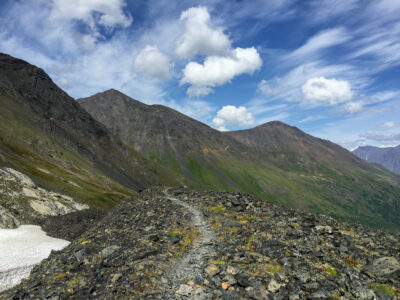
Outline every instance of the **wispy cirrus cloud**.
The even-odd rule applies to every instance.
[[[307,40],[302,46],[296,49],[284,57],[284,60],[299,61],[309,60],[311,57],[313,61],[319,56],[321,51],[328,48],[341,44],[347,41],[351,38],[350,34],[343,27],[339,27],[321,31],[312,37]]]

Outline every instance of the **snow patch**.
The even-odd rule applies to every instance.
[[[60,250],[68,245],[68,241],[47,236],[40,226],[30,225],[23,225],[16,229],[0,229],[0,292],[9,288],[14,285],[18,284],[21,280],[28,277],[32,268],[37,264],[39,264],[43,259],[47,258],[52,250]]]

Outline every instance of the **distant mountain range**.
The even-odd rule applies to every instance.
[[[221,132],[186,116],[170,108],[159,105],[146,105],[113,89],[76,101],[117,137],[149,159],[199,184],[203,189],[226,190],[238,190],[288,206],[329,214],[339,218],[390,229],[400,228],[400,198],[400,177],[379,167],[367,163],[341,147],[328,141],[313,137],[296,128],[280,122],[271,122],[251,129],[231,132]]]
[[[358,158],[350,152],[331,142],[313,137],[296,128],[280,122],[272,122],[247,130],[228,132],[221,132],[167,107],[159,105],[146,105],[115,90],[110,90],[76,101],[55,85],[44,71],[26,62],[0,53],[0,168],[9,167],[29,176],[38,186],[70,196],[75,200],[96,207],[105,209],[151,185],[186,186],[197,189],[242,191],[258,197],[291,207],[328,214],[340,219],[359,222],[393,231],[400,230],[400,176]]]
[[[382,148],[371,146],[363,146],[359,147],[352,152],[360,158],[372,163],[376,163],[381,165],[390,170],[397,173],[400,173],[400,145],[394,147],[390,147]]]

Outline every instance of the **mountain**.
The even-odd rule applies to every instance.
[[[238,187],[232,180],[219,171],[215,163],[224,157],[239,157],[248,150],[244,145],[204,124],[162,105],[146,105],[127,96],[118,91],[112,89],[87,98],[78,99],[79,104],[84,108],[96,119],[103,124],[123,141],[147,157],[158,163],[183,174],[188,178],[199,182],[205,186],[227,188]]]
[[[128,147],[84,110],[76,101],[55,85],[48,75],[41,69],[5,54],[0,54],[0,168],[8,167],[17,170],[32,179],[36,186],[57,192],[61,192],[74,199],[99,208],[108,208],[121,199],[125,199],[139,190],[152,185],[161,183],[173,185],[183,183],[184,179],[177,176],[171,176],[170,172],[145,158],[135,150]]]
[[[368,167],[365,163],[340,146],[329,141],[316,138],[303,132],[297,128],[283,123],[279,121],[274,121],[256,127],[251,129],[230,132],[226,132],[226,134],[245,144],[260,154],[266,159],[271,160],[278,164],[284,168],[286,161],[291,168],[294,163],[302,167],[312,167],[322,163],[331,163],[345,165],[353,165],[359,167]]]
[[[328,214],[341,219],[359,222],[395,231],[400,229],[400,177],[379,167],[368,164],[341,147],[328,141],[313,137],[296,128],[280,122],[271,122],[252,129],[232,132],[219,132],[170,108],[159,105],[146,105],[115,90],[109,90],[90,97],[77,100],[91,115],[126,143],[148,158],[199,183],[205,189],[243,191],[252,195],[289,206]]]
[[[370,146],[361,146],[354,150],[353,154],[366,161],[379,164],[390,170],[394,172],[400,173],[400,145],[394,147],[381,148]]]

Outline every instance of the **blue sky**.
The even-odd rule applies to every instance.
[[[280,120],[316,136],[331,140],[351,150],[359,145],[391,146],[400,144],[400,0],[318,0],[314,1],[274,0],[230,1],[217,0],[189,1],[72,0],[6,0],[0,2],[0,51],[26,60],[44,69],[54,81],[74,98],[85,97],[111,88],[115,88],[144,103],[167,105],[220,130],[235,130],[253,127],[272,120]]]

